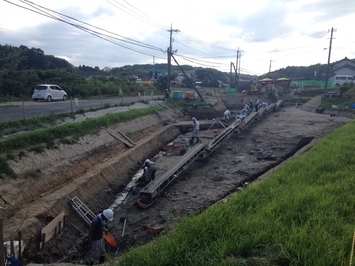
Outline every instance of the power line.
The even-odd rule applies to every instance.
[[[113,3],[112,3],[108,0],[106,0],[107,2],[126,13],[136,18],[157,28],[162,30],[166,30],[168,27],[163,25],[158,22],[157,22],[149,16],[139,10],[129,3],[125,1],[123,1],[131,7],[131,8],[128,7],[120,3],[116,0],[114,0],[114,2],[123,7],[121,8],[119,7]]]
[[[105,40],[129,50],[146,55],[151,56],[157,56],[134,48],[117,42],[121,42],[141,47],[147,49],[164,52],[161,48],[157,47],[125,37],[90,24],[60,13],[55,11],[33,3],[26,0],[20,0],[20,2],[29,6],[33,8],[33,9],[23,6],[14,3],[7,0],[4,1],[16,6],[30,11],[52,19],[68,24],[88,33]],[[77,23],[78,22],[91,28],[85,27]]]

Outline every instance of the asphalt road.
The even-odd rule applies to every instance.
[[[0,121],[4,122],[8,121],[24,119],[48,115],[52,113],[57,114],[75,112],[79,110],[85,110],[96,109],[104,106],[108,104],[112,106],[123,104],[139,102],[140,101],[148,101],[153,99],[162,98],[162,95],[153,96],[149,95],[150,96],[130,97],[116,98],[94,99],[86,100],[76,99],[78,98],[65,101],[54,101],[50,102],[42,101],[34,101],[16,102],[6,103],[0,104]]]

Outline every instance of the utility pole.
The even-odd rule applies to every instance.
[[[167,57],[168,65],[168,69],[167,84],[167,88],[169,92],[171,91],[170,88],[170,81],[171,65],[171,55],[173,54],[172,47],[172,32],[179,32],[179,30],[177,29],[172,30],[172,25],[170,29],[171,30],[167,30],[170,32],[170,43],[168,48],[167,49],[167,53],[168,59]]]
[[[236,59],[235,72],[235,87],[236,87],[239,80],[239,78],[238,74],[240,74],[240,64],[241,52],[243,52],[239,50],[239,49],[238,47]]]
[[[241,54],[243,51],[238,48],[237,55],[237,62],[238,60],[237,65],[238,73],[240,76],[241,62]]]
[[[334,30],[336,33],[336,29],[331,28],[331,34],[330,41],[329,50],[328,57],[327,70],[325,82],[325,92],[327,92],[328,84],[329,74],[330,62],[331,50],[332,44],[333,34]],[[329,30],[328,31],[329,33]]]
[[[271,59],[270,61],[269,68],[269,77],[270,79],[271,66],[272,61],[275,61]]]

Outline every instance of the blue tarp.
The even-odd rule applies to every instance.
[[[355,103],[352,103],[349,107],[349,108],[354,109],[355,109]]]

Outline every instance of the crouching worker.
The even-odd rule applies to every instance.
[[[113,211],[110,209],[106,209],[101,213],[96,216],[92,221],[90,227],[88,237],[89,244],[91,248],[90,257],[90,263],[93,264],[98,262],[102,264],[105,260],[105,245],[103,235],[105,230],[107,232],[108,230],[106,226],[106,222],[108,221],[112,221],[113,219]]]
[[[155,174],[157,170],[156,164],[148,159],[147,158],[143,164],[144,174],[144,183],[147,184],[151,181],[155,179]]]
[[[246,117],[246,115],[238,115],[237,114],[235,123],[238,124],[244,125],[244,123],[242,123]]]
[[[230,110],[226,110],[224,113],[224,114],[223,118],[225,122],[230,122],[231,112]]]

